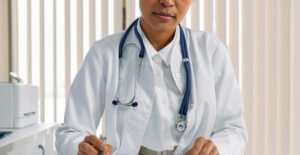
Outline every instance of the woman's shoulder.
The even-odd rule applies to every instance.
[[[222,41],[219,39],[213,34],[209,32],[205,31],[198,30],[190,28],[184,28],[185,33],[187,37],[187,40],[194,42],[201,43],[205,43],[206,45],[218,47],[219,46],[222,44]]]
[[[222,57],[226,56],[227,52],[226,53],[227,49],[226,48],[220,39],[218,39],[215,35],[208,32],[192,29],[188,28],[184,28],[185,33],[187,42],[188,43],[190,48],[193,52],[189,53],[192,54],[190,55],[198,59],[202,58],[202,60],[208,60],[204,62],[214,63],[213,62],[215,56],[222,56]]]
[[[95,41],[92,45],[88,52],[88,55],[98,56],[105,57],[109,56],[109,57],[113,56],[112,57],[117,53],[119,47],[119,43],[123,34],[123,32],[119,32],[119,33],[112,34]]]
[[[112,34],[102,38],[99,40],[97,40],[93,43],[93,47],[103,49],[107,49],[107,48],[109,49],[117,47],[119,47],[115,45],[118,45],[123,34],[123,32],[117,32],[119,33]]]

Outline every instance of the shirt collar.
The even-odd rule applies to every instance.
[[[180,50],[180,46],[178,49],[177,46],[178,44],[179,46],[179,39],[178,39],[180,34],[179,30],[179,26],[176,27],[175,35],[174,36],[172,40],[169,44],[159,51],[157,52],[153,47],[143,32],[140,25],[140,21],[139,19],[137,26],[138,31],[141,35],[146,48],[146,51],[150,58],[152,58],[157,55],[159,55],[163,60],[166,65],[169,66],[170,64],[173,53],[177,53],[177,50]]]

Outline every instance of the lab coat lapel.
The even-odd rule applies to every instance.
[[[127,121],[126,127],[123,132],[124,134],[121,139],[121,143],[119,151],[123,154],[138,154],[142,141],[144,133],[148,123],[151,114],[152,108],[152,101],[154,89],[154,75],[148,56],[145,51],[145,55],[142,61],[141,71],[139,76],[137,92],[136,97],[136,101],[138,102],[138,106],[131,109],[133,110]],[[133,30],[128,37],[126,45],[130,44],[134,44],[139,47],[140,47]]]

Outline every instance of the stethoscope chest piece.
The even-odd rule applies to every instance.
[[[178,132],[184,132],[186,129],[186,121],[184,120],[180,120],[182,121],[178,121],[176,124],[176,128]]]
[[[179,117],[177,119],[177,123],[175,125],[176,130],[180,133],[184,132],[186,129],[187,125],[186,120],[186,116],[178,114],[180,115],[176,116]]]

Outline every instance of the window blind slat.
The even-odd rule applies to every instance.
[[[118,32],[122,31],[123,27],[123,0],[114,0],[114,32]]]
[[[289,155],[291,151],[290,151],[289,147],[291,143],[290,127],[291,123],[290,112],[291,114],[291,96],[290,98],[291,90],[291,80],[290,82],[291,76],[290,62],[291,54],[291,45],[290,47],[291,39],[291,35],[290,31],[291,25],[291,10],[290,12],[291,4],[291,0],[280,0],[278,7],[278,14],[279,12],[278,19],[278,29],[277,33],[278,33],[280,39],[277,43],[279,51],[278,56],[279,60],[278,65],[278,84],[279,88],[278,91],[277,98],[280,104],[279,107],[280,110],[278,114],[279,115],[278,126],[279,131],[278,132],[279,136],[278,137],[279,145],[278,150],[278,154],[287,154]]]
[[[9,82],[9,72],[11,68],[10,67],[11,60],[10,59],[11,55],[10,51],[11,45],[10,41],[11,38],[10,34],[11,36],[10,29],[11,31],[10,25],[11,27],[11,21],[10,17],[11,13],[11,1],[0,1],[0,19],[1,17],[0,23],[1,27],[0,28],[0,56],[0,81],[3,82]]]
[[[198,0],[194,1],[193,2],[191,8],[191,28],[193,28],[199,30],[200,30],[200,1]]]
[[[40,103],[41,107],[40,108],[41,120],[42,122],[45,121],[45,74],[44,70],[45,66],[44,51],[44,0],[40,0]]]
[[[57,50],[56,33],[57,35],[56,30],[56,0],[53,0],[53,102],[54,100],[53,109],[54,107],[53,116],[54,117],[53,119],[55,123],[57,120]]]
[[[55,26],[56,32],[56,42],[55,40],[56,46],[56,57],[55,55],[56,63],[55,67],[56,65],[55,77],[56,85],[54,89],[57,92],[54,92],[54,96],[56,103],[56,107],[54,107],[56,111],[56,113],[54,117],[56,117],[56,122],[58,123],[62,123],[64,119],[65,101],[66,103],[65,92],[65,84],[66,86],[65,79],[66,74],[65,65],[65,57],[66,53],[65,48],[66,44],[65,39],[65,1],[57,0],[56,1],[56,17],[55,15],[56,21],[56,28]]]
[[[77,37],[76,35],[77,39],[77,43],[76,41],[77,47],[77,70],[79,70],[83,61],[83,0],[77,0]]]
[[[300,94],[299,96],[300,88],[300,51],[300,43],[299,45],[300,37],[300,17],[299,19],[300,11],[300,1],[298,0],[293,0],[291,5],[292,7],[291,11],[292,15],[292,19],[291,20],[292,24],[291,31],[291,46],[292,50],[291,59],[291,74],[292,72],[291,78],[292,84],[291,82],[292,89],[291,87],[292,92],[291,97],[292,106],[291,109],[292,109],[290,118],[292,119],[291,126],[292,141],[291,144],[291,155],[296,154],[300,152],[300,146],[299,148],[300,140],[300,111],[299,113],[300,105]]]
[[[226,21],[226,1],[229,1],[227,0],[216,0],[216,35],[226,46],[227,41],[226,34],[226,26],[228,25],[225,23],[229,21]]]
[[[200,22],[200,30],[203,31],[204,31],[204,25],[205,21],[204,23],[205,19],[205,8],[204,10],[205,7],[204,0],[199,0],[200,5],[199,3],[200,7],[199,10],[200,8],[200,16],[199,14]]]
[[[27,3],[29,1],[25,0],[19,0],[18,3],[18,25],[19,23],[18,30],[18,71],[18,75],[26,82],[28,82],[28,45],[28,40],[27,42],[28,36],[28,31],[27,33],[28,27],[27,29],[28,24],[28,20],[27,8],[28,10]]]
[[[91,47],[93,43],[96,39],[96,19],[95,15],[96,17],[95,6],[96,8],[95,0],[89,0],[89,47]]]
[[[27,81],[28,83],[32,83],[32,56],[31,51],[32,53],[31,46],[31,41],[32,43],[31,34],[31,0],[27,0]]]
[[[44,99],[45,105],[44,109],[45,113],[45,122],[53,122],[54,114],[54,108],[53,110],[54,104],[54,84],[53,86],[54,80],[53,76],[54,74],[54,63],[53,65],[54,59],[54,50],[55,52],[54,45],[54,23],[54,10],[53,1],[44,0],[44,5],[44,55],[44,67],[42,68],[44,73]]]
[[[98,40],[102,38],[102,22],[101,24],[102,20],[102,0],[95,0],[95,15],[96,13],[95,17],[95,21],[96,25],[95,29],[97,30],[95,30],[96,36],[96,40]]]
[[[104,37],[108,35],[109,29],[109,24],[108,26],[109,20],[109,12],[108,7],[109,9],[109,4],[108,0],[102,0],[102,6],[101,10],[102,10],[101,14],[102,16],[101,20],[102,32],[102,37]]]
[[[65,35],[65,69],[65,98],[67,98],[68,94],[68,90],[70,86],[71,76],[71,70],[70,63],[71,65],[70,54],[70,30],[71,32],[70,23],[70,0],[65,0],[65,25],[64,29]]]
[[[253,26],[254,20],[253,14],[254,6],[253,1],[243,1],[243,32],[242,30],[243,36],[243,81],[243,89],[244,109],[245,121],[247,125],[248,135],[249,140],[248,142],[247,149],[247,153],[245,154],[256,154],[253,152],[255,149],[254,145],[256,140],[255,134],[255,130],[254,113],[254,109],[255,111],[253,104],[255,100],[254,99],[254,86],[253,88],[255,75],[253,63],[254,63],[254,57],[253,53],[254,49],[253,47],[254,45],[253,40],[254,42],[254,35],[253,37],[254,29],[254,24]]]
[[[12,41],[13,39],[12,48],[12,52],[13,50],[12,57],[12,71],[18,74],[19,74],[18,67],[19,62],[18,53],[19,50],[18,45],[18,28],[19,24],[18,19],[18,0],[12,0]]]
[[[134,21],[135,17],[135,2],[136,4],[135,0],[125,0],[126,2],[126,28],[129,27],[130,24]]]
[[[241,59],[240,54],[240,48],[241,44],[240,35],[240,29],[241,27],[240,22],[240,18],[241,14],[239,12],[240,0],[230,0],[229,3],[229,15],[230,17],[228,22],[230,23],[229,26],[229,34],[227,34],[226,36],[227,38],[226,40],[228,45],[228,49],[231,57],[231,60],[235,70],[237,79],[241,83],[239,75],[240,67],[240,60],[238,59]],[[228,35],[230,36],[228,37],[227,35]]]
[[[213,0],[204,0],[204,30],[208,32],[213,33],[213,25],[214,25],[213,23],[214,17],[213,18],[214,14],[213,10],[214,12]]]
[[[254,67],[254,84],[253,82],[254,88],[254,104],[253,102],[254,110],[254,118],[255,126],[254,130],[255,136],[255,150],[254,154],[265,154],[265,131],[266,127],[265,126],[265,121],[266,119],[265,112],[267,109],[265,102],[266,82],[266,66],[265,62],[266,58],[266,49],[265,45],[266,35],[265,23],[266,19],[265,10],[266,6],[265,1],[256,0],[252,3],[254,3],[254,10],[253,14],[255,19],[253,30],[254,28],[253,40],[254,44],[253,48],[254,61],[251,63]]]
[[[266,132],[266,147],[265,145],[266,154],[278,155],[276,148],[277,148],[278,144],[277,140],[278,132],[278,111],[279,111],[278,107],[279,103],[277,99],[276,100],[278,85],[277,83],[278,79],[277,75],[278,57],[278,50],[277,46],[278,34],[276,33],[278,28],[277,23],[278,22],[276,17],[278,13],[277,7],[278,5],[278,0],[274,1],[275,0],[267,0],[266,3],[266,80],[266,92],[266,100],[265,102],[267,106],[266,115],[266,130],[269,132]]]

